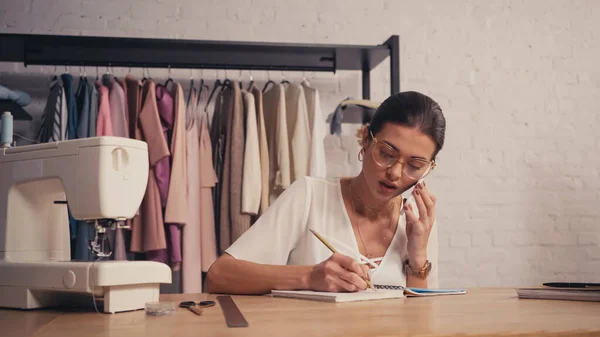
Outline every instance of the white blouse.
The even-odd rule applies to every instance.
[[[357,242],[343,198],[339,178],[323,178],[305,177],[297,180],[288,187],[250,228],[225,251],[235,258],[262,264],[285,265],[312,265],[320,263],[332,255],[331,251],[310,232],[310,227],[323,236],[341,253],[359,260],[360,254]],[[407,257],[407,239],[405,229],[405,215],[401,214],[396,232],[389,247],[377,268],[370,270],[371,282],[376,285],[406,286],[406,278],[403,272],[402,263]],[[428,278],[428,288],[438,288],[438,237],[437,224],[435,222],[429,239],[427,255],[433,266]],[[413,200],[413,209],[417,209]]]

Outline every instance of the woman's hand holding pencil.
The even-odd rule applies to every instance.
[[[369,278],[369,266],[360,263],[356,260],[348,256],[338,253],[336,249],[315,231],[311,228],[310,230],[319,240],[333,252],[332,256],[314,267],[311,273],[309,282],[310,288],[316,291],[341,292],[345,291],[352,292],[372,288]]]

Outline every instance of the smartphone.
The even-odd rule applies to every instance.
[[[408,189],[401,194],[403,199],[407,199],[406,204],[408,204],[414,201],[414,196],[413,192],[416,187],[417,184],[422,183],[424,179],[420,179]],[[401,213],[402,215],[403,210],[402,208]]]

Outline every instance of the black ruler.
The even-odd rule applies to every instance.
[[[248,323],[237,306],[233,300],[231,296],[217,296],[216,298],[220,305],[222,311],[224,315],[228,327],[248,327]]]

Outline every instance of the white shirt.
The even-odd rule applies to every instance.
[[[244,106],[246,122],[246,130],[245,147],[243,161],[242,196],[242,213],[254,215],[258,214],[261,200],[262,186],[262,181],[258,132],[254,97],[252,93],[242,91],[244,102]]]
[[[303,86],[295,83],[289,83],[285,89],[286,120],[288,131],[288,138],[290,162],[291,174],[291,182],[305,176],[309,175],[310,155],[310,128],[306,101]]]
[[[307,82],[303,82],[302,85],[304,89],[310,129],[310,161],[309,175],[313,177],[321,177],[323,178],[327,176],[324,142],[324,139],[326,135],[325,124],[322,115],[320,104],[320,98],[319,91],[315,88],[309,86]]]
[[[333,255],[309,230],[310,227],[323,236],[341,253],[359,260],[360,254],[349,216],[344,203],[339,178],[323,178],[305,177],[297,180],[276,199],[254,224],[225,251],[236,258],[262,264],[285,265],[316,265]],[[402,263],[407,257],[407,239],[405,231],[405,215],[401,214],[395,235],[379,266],[371,271],[371,280],[374,285],[406,286],[406,278],[403,272]],[[431,272],[428,277],[428,288],[438,288],[438,245],[437,224],[434,223],[428,245],[428,259],[433,264]],[[416,209],[414,202],[412,207]]]

